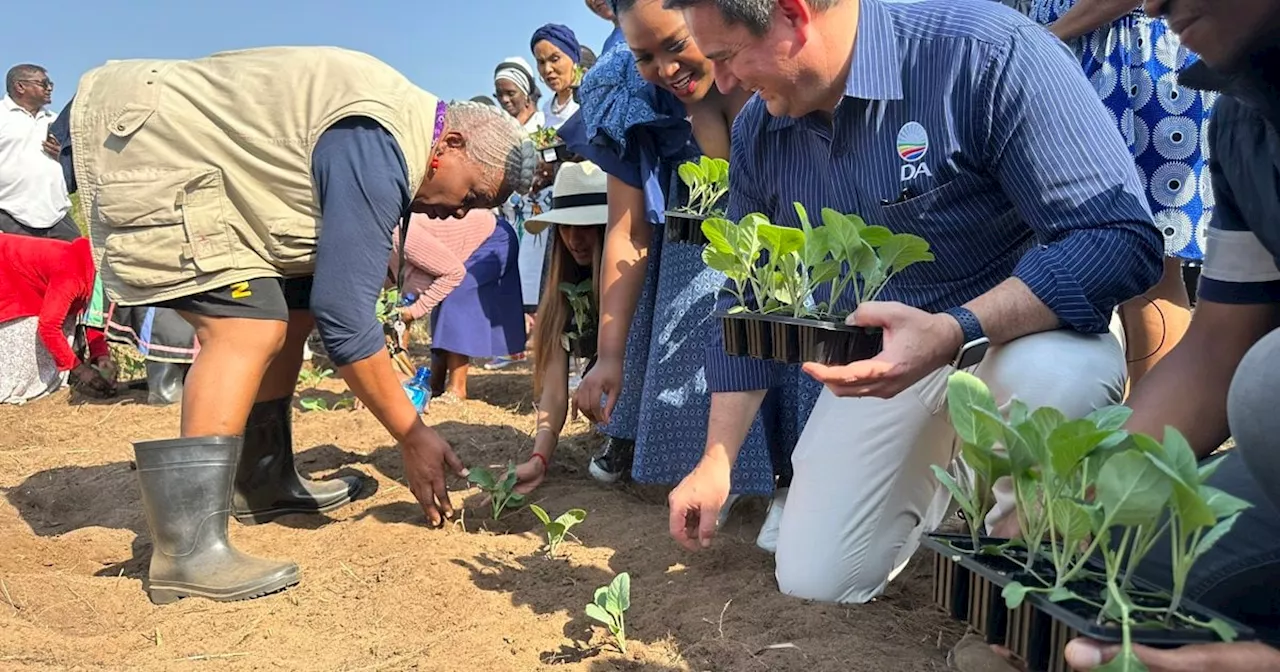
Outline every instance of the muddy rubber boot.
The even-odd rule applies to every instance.
[[[184,383],[188,365],[147,360],[145,365],[148,393],[147,405],[160,406],[170,405],[181,402]]]
[[[243,524],[261,524],[291,513],[324,513],[350,503],[359,493],[362,485],[361,478],[349,476],[320,481],[305,479],[297,473],[294,461],[291,425],[291,397],[255,403],[246,424],[243,447],[236,475],[232,514]]]
[[[143,503],[153,546],[146,589],[153,604],[167,604],[184,597],[195,596],[220,601],[245,600],[273,593],[300,582],[300,569],[293,562],[262,559],[244,554],[232,547],[228,540],[228,525],[233,483],[241,441],[239,437],[215,436],[140,442],[134,444],[137,467]]]

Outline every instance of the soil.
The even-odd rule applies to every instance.
[[[179,409],[147,407],[143,391],[105,402],[77,398],[65,391],[23,407],[0,407],[0,540],[0,670],[535,670],[664,672],[678,670],[914,671],[946,669],[946,655],[963,630],[931,606],[929,566],[919,559],[873,604],[847,607],[809,603],[777,593],[772,558],[752,543],[763,517],[764,502],[741,504],[711,550],[692,556],[668,539],[664,488],[597,485],[584,466],[599,440],[585,424],[570,425],[548,482],[531,498],[554,515],[577,506],[590,512],[554,561],[545,557],[533,514],[517,510],[495,524],[486,520],[480,494],[458,478],[451,483],[454,501],[466,504],[464,519],[443,529],[430,529],[405,484],[398,450],[367,411],[303,411],[295,404],[295,445],[300,470],[314,478],[357,473],[368,479],[361,499],[326,516],[289,516],[261,526],[230,525],[235,545],[252,554],[293,559],[304,571],[300,586],[257,600],[225,604],[190,598],[161,608],[150,603],[141,587],[151,549],[131,460],[131,441],[175,436]],[[451,405],[432,403],[427,416],[469,464],[502,464],[527,454],[533,422],[528,369],[485,372],[475,367],[470,384],[472,400]],[[632,576],[628,655],[617,652],[607,633],[582,614],[595,589],[623,570]],[[346,392],[341,382],[328,380],[299,395],[324,398],[330,406]]]

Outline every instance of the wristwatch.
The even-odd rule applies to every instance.
[[[975,366],[982,361],[989,347],[989,340],[985,335],[981,323],[973,312],[963,307],[955,307],[944,312],[958,322],[962,330],[964,342],[952,363],[953,367],[958,370],[966,369]]]

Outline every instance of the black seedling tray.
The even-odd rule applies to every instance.
[[[685,212],[675,211],[666,211],[665,216],[666,241],[670,242],[691,244],[700,246],[705,245],[709,242],[702,230],[702,224],[706,217]]]
[[[722,320],[725,352],[732,356],[744,356],[790,364],[813,362],[829,365],[841,365],[874,357],[882,350],[882,333],[880,329],[851,326],[842,323],[826,322],[813,319],[742,312],[732,313],[715,313]]]
[[[591,332],[571,341],[569,353],[571,356],[586,359],[592,359],[598,354],[598,337],[595,332]]]
[[[538,148],[540,158],[545,163],[556,163],[568,161],[571,155],[564,141],[560,141]]]
[[[1123,633],[1120,625],[1098,624],[1096,608],[1077,600],[1051,602],[1045,593],[1030,593],[1016,610],[1007,610],[1002,593],[1004,586],[1021,579],[1024,585],[1040,585],[1036,580],[1023,574],[1021,566],[1004,556],[965,553],[957,549],[968,549],[973,545],[969,535],[933,534],[921,538],[921,545],[935,554],[934,595],[936,604],[959,620],[965,620],[990,643],[1002,644],[1027,664],[1031,672],[1070,672],[1062,653],[1066,643],[1075,637],[1082,636],[1105,642],[1121,642]],[[1163,648],[1222,641],[1213,630],[1180,625],[1171,630],[1153,622],[1153,627],[1131,627],[1131,636],[1134,643]],[[1256,638],[1253,630],[1185,598],[1180,607],[1183,614],[1204,621],[1220,619],[1235,629],[1241,642]],[[1086,577],[1069,585],[1071,590],[1097,602],[1105,602],[1105,585],[1096,578]],[[1131,593],[1163,593],[1151,583],[1135,577],[1131,583]],[[1035,569],[1037,574],[1051,582],[1054,576],[1052,563],[1038,560]],[[967,592],[967,614],[958,617],[954,601],[956,596]],[[1160,601],[1138,595],[1134,599],[1142,606],[1156,606]],[[1000,545],[1004,540],[983,537],[978,540],[981,545]],[[1094,560],[1089,568],[1098,574],[1103,571],[1100,560]],[[945,564],[954,565],[951,571],[938,571]],[[967,588],[958,585],[967,573]]]

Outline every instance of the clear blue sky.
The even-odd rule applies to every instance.
[[[10,14],[0,49],[3,70],[23,61],[45,66],[56,85],[53,96],[55,112],[62,108],[83,72],[114,58],[192,58],[230,49],[286,45],[332,45],[368,52],[396,68],[420,86],[446,99],[465,99],[479,94],[492,95],[492,70],[504,57],[520,55],[532,64],[528,41],[535,28],[552,21],[572,27],[582,43],[598,53],[612,26],[592,14],[581,0],[230,0],[167,1],[151,0],[63,0],[45,5],[26,3],[26,11]]]

